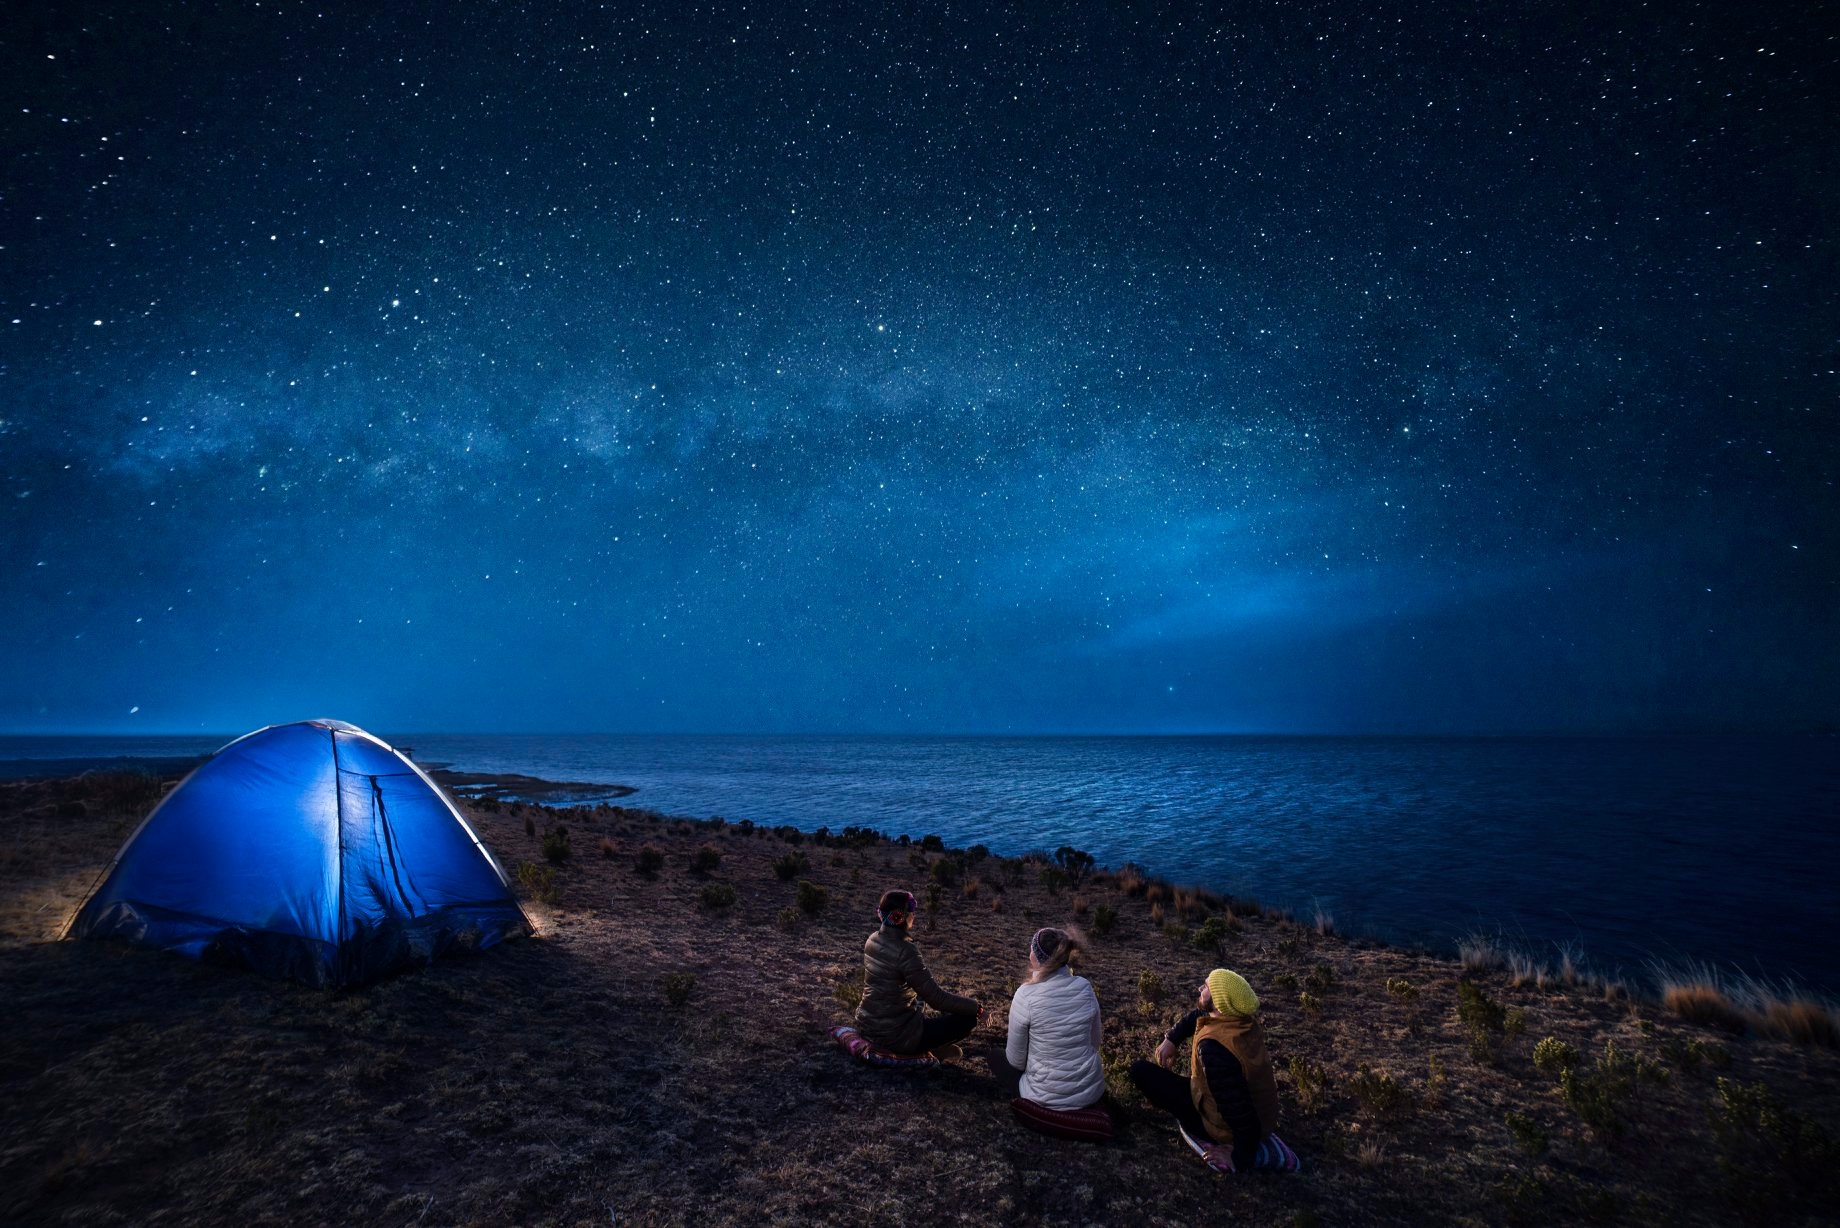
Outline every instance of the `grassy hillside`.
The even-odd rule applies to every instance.
[[[145,951],[50,940],[159,788],[139,778],[115,776],[0,786],[0,980],[9,1019],[0,1059],[0,1222],[473,1224],[807,1222],[1388,1224],[1817,1222],[1834,1211],[1840,1060],[1829,1048],[1700,1025],[1596,983],[1462,964],[1347,939],[1256,907],[1134,876],[867,838],[821,840],[605,806],[560,810],[484,801],[473,808],[480,833],[516,877],[540,936],[348,993],[325,993]],[[1297,1178],[1214,1177],[1130,1091],[1121,1070],[1150,1051],[1215,963],[1242,970],[1262,996],[1289,1140],[1306,1163]],[[1105,1004],[1105,1059],[1125,1129],[1105,1147],[1057,1141],[1016,1126],[975,1053],[1001,1041],[1004,1009],[1039,924],[1077,925],[1090,939],[1082,966]],[[966,1060],[929,1073],[889,1073],[854,1064],[823,1036],[853,1003],[876,896],[893,885],[932,899],[915,935],[940,982],[994,1007]]]

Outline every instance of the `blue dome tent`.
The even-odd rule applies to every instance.
[[[263,728],[228,744],[188,776],[131,835],[67,929],[66,937],[109,938],[230,963],[324,987],[361,984],[407,966],[428,962],[456,944],[479,948],[533,932],[500,867],[450,800],[417,766],[379,739],[343,721],[317,720]]]

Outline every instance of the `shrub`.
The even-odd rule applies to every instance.
[[[566,826],[559,825],[544,836],[542,843],[542,852],[546,859],[555,864],[560,864],[568,860],[572,854],[572,850],[569,831]]]
[[[1320,962],[1305,976],[1303,983],[1305,987],[1319,994],[1324,994],[1335,985],[1335,975],[1332,966]]]
[[[802,919],[802,915],[799,909],[793,906],[788,906],[781,909],[776,915],[776,923],[780,929],[787,931],[795,930],[799,925]]]
[[[935,834],[928,834],[923,836],[920,845],[922,849],[928,852],[943,852],[945,848],[942,837]]]
[[[537,829],[534,817],[527,814],[524,819],[524,829],[527,836],[534,837],[537,835]]]
[[[1433,1108],[1440,1103],[1449,1081],[1448,1076],[1440,1060],[1434,1055],[1429,1058],[1425,1087],[1424,1098],[1426,1105]]]
[[[1141,897],[1147,888],[1149,880],[1142,867],[1134,863],[1126,862],[1117,871],[1117,884],[1121,892],[1128,897],[1134,898]]]
[[[1287,971],[1281,971],[1272,974],[1272,981],[1287,990],[1296,990],[1299,986],[1300,982],[1294,974]]]
[[[1299,1105],[1306,1111],[1312,1111],[1322,1103],[1328,1083],[1327,1070],[1319,1064],[1310,1062],[1300,1056],[1294,1055],[1289,1060],[1288,1069]]]
[[[673,1007],[681,1007],[687,1002],[695,987],[697,977],[691,972],[676,972],[665,975],[662,979],[663,993],[668,1003]]]
[[[1235,932],[1235,928],[1226,917],[1217,915],[1208,917],[1197,929],[1190,940],[1196,948],[1211,951],[1217,950],[1228,936]]]
[[[828,903],[829,898],[827,889],[807,879],[800,879],[796,889],[796,902],[800,911],[807,914],[815,914],[824,910]]]
[[[1554,1036],[1547,1036],[1534,1046],[1533,1059],[1536,1068],[1542,1073],[1557,1078],[1562,1072],[1575,1068],[1581,1056],[1574,1046]]]
[[[982,888],[982,881],[974,876],[966,880],[961,890],[961,894],[968,899],[976,899],[979,895]]]
[[[1116,909],[1109,905],[1101,904],[1094,909],[1090,925],[1091,933],[1096,937],[1103,937],[1108,935],[1114,930],[1117,919]]]
[[[860,1004],[864,993],[865,979],[865,970],[860,967],[851,972],[845,973],[838,981],[834,990],[835,1001],[846,1009],[854,1012]]]
[[[796,846],[802,843],[805,837],[801,830],[791,825],[780,825],[773,829],[774,834],[784,842]]]
[[[849,825],[843,828],[840,837],[841,841],[848,847],[867,847],[880,843],[884,838],[881,832],[873,828],[865,826]]]
[[[809,869],[809,861],[803,852],[795,850],[784,854],[774,860],[772,866],[775,876],[782,881],[792,881]]]
[[[1731,1062],[1731,1053],[1723,1046],[1706,1042],[1698,1037],[1691,1037],[1683,1042],[1676,1038],[1670,1038],[1663,1041],[1661,1046],[1663,1058],[1672,1062],[1685,1073],[1695,1073],[1703,1062],[1719,1069],[1728,1068]]]
[[[712,911],[720,911],[731,907],[736,903],[737,893],[735,888],[728,884],[712,883],[703,887],[698,898],[702,906]]]
[[[1062,845],[1055,851],[1054,860],[1074,884],[1082,882],[1095,866],[1095,859],[1092,854],[1071,846]]]
[[[712,844],[705,843],[692,854],[690,861],[690,867],[693,872],[700,875],[706,875],[715,870],[721,861],[722,853]]]
[[[555,873],[552,867],[529,862],[518,863],[515,873],[517,883],[530,899],[552,906],[559,902],[559,890],[555,884]]]
[[[1496,1062],[1494,1036],[1502,1032],[1505,1025],[1505,1010],[1472,981],[1465,979],[1458,982],[1458,1014],[1467,1034],[1472,1058],[1487,1065]]]
[[[1531,1117],[1517,1111],[1509,1111],[1504,1118],[1505,1123],[1521,1149],[1530,1155],[1537,1156],[1548,1150],[1549,1142],[1547,1134]]]
[[[1645,1057],[1623,1053],[1610,1039],[1591,1068],[1576,1065],[1561,1071],[1559,1080],[1563,1099],[1596,1134],[1602,1137],[1614,1137],[1622,1133],[1629,1102],[1639,1081],[1658,1082],[1666,1079],[1666,1070]]]
[[[1526,1030],[1527,1024],[1527,1014],[1522,1008],[1508,1008],[1505,1013],[1503,1027],[1505,1034],[1512,1036],[1522,1035]]]
[[[1156,972],[1149,970],[1143,970],[1140,974],[1138,985],[1141,1000],[1149,1004],[1154,1004],[1160,1001],[1163,994],[1163,981]]]
[[[1401,978],[1388,978],[1385,983],[1385,987],[1390,996],[1403,1002],[1410,1002],[1416,999],[1418,995],[1418,990],[1412,983]]]
[[[1066,871],[1058,866],[1050,865],[1042,867],[1039,873],[1039,880],[1044,888],[1052,895],[1058,895],[1061,890],[1067,886],[1070,880]]]
[[[1177,945],[1186,945],[1190,937],[1190,931],[1189,927],[1178,922],[1170,922],[1164,926],[1162,931],[1165,937]]]
[[[1727,1197],[1750,1217],[1762,1222],[1790,1222],[1798,1211],[1830,1210],[1840,1193],[1840,1147],[1822,1126],[1798,1112],[1781,1107],[1764,1084],[1746,1084],[1721,1077],[1717,1081],[1719,1102],[1710,1112],[1718,1165]]]
[[[935,882],[927,884],[925,910],[929,914],[938,912],[943,899],[943,888],[941,884]]]
[[[986,845],[980,843],[970,846],[966,851],[966,855],[973,864],[978,863],[990,857],[990,851]]]
[[[1324,1007],[1322,996],[1308,990],[1299,993],[1299,1005],[1307,1013],[1313,1015],[1320,1015]]]
[[[958,880],[958,866],[952,859],[943,857],[931,864],[929,872],[930,881],[943,887],[950,887],[956,884]]]
[[[1363,1107],[1376,1116],[1389,1116],[1410,1106],[1410,1094],[1401,1082],[1384,1070],[1372,1070],[1363,1062],[1348,1082],[1349,1087]]]
[[[599,841],[598,847],[601,859],[613,859],[617,851],[616,845],[611,839],[603,836]]]
[[[1070,908],[1074,916],[1084,918],[1090,909],[1090,903],[1084,895],[1075,894],[1070,901]]]
[[[635,860],[635,868],[640,875],[647,878],[654,877],[664,864],[664,853],[654,845],[646,844],[637,852]]]

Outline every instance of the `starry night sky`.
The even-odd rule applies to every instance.
[[[1836,398],[1836,33],[1819,5],[1347,4],[921,6],[905,21],[874,5],[28,5],[8,10],[0,71],[0,731],[228,731],[323,714],[390,730],[1485,731],[1808,728],[1840,719]]]

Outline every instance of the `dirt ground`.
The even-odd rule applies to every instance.
[[[347,992],[327,993],[143,950],[53,939],[160,786],[116,775],[0,786],[0,986],[7,1020],[0,1052],[0,1221],[9,1224],[523,1224],[831,1223],[1387,1225],[1528,1223],[1694,1224],[1835,1222],[1832,1133],[1840,1119],[1840,1057],[1825,1049],[1709,1032],[1592,986],[1513,986],[1503,972],[1477,973],[1465,1022],[1456,962],[1314,932],[1314,927],[1219,900],[1102,873],[1065,885],[1046,862],[934,851],[887,841],[847,846],[606,806],[558,810],[486,799],[469,806],[480,833],[519,882],[538,936]],[[1214,1176],[1130,1090],[1122,1069],[1151,1050],[1216,963],[1240,969],[1257,989],[1279,1074],[1283,1135],[1305,1162],[1298,1177]],[[976,1055],[998,1043],[1032,930],[1047,923],[1083,927],[1090,945],[1079,966],[1105,1004],[1105,1060],[1122,1131],[1109,1145],[1062,1142],[1019,1127]],[[926,1072],[888,1072],[852,1062],[824,1033],[846,1017],[878,894],[946,879],[915,936],[939,981],[994,1008],[963,1060]],[[1534,1046],[1548,1036],[1571,1044],[1585,1073],[1570,1101]],[[570,856],[551,868],[542,841],[567,826]],[[827,893],[815,912],[796,907],[801,878]],[[783,880],[772,863],[798,852],[807,866]],[[636,868],[646,845],[663,856],[652,876]],[[692,868],[704,845],[715,851],[713,868]],[[1144,972],[1165,988],[1146,1001]]]

